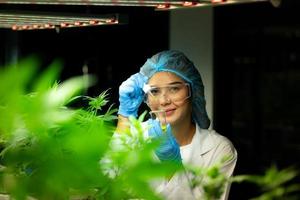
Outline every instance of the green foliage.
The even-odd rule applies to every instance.
[[[220,163],[218,163],[211,167],[207,168],[194,167],[192,166],[187,167],[187,171],[192,174],[193,174],[193,178],[191,180],[191,188],[193,188],[197,187],[202,188],[203,192],[203,199],[208,200],[213,200],[220,199],[224,191],[226,184],[229,183],[229,179],[221,172],[221,167],[227,160],[227,158],[223,158]]]
[[[254,200],[284,200],[288,200],[299,199],[300,185],[292,182],[299,174],[298,170],[292,167],[283,169],[284,170],[278,170],[276,166],[274,165],[265,171],[265,174],[261,175],[241,175],[233,177],[232,180],[234,182],[247,182],[252,183],[259,187],[262,193],[260,196],[252,198]]]
[[[38,62],[34,57],[23,61],[16,66],[11,66],[0,68],[0,79],[2,83],[0,87],[0,125],[1,153],[1,163],[0,180],[2,193],[7,193],[15,199],[25,199],[29,196],[39,199],[121,199],[137,198],[160,199],[152,190],[149,184],[151,180],[169,175],[171,170],[174,171],[174,165],[161,163],[153,158],[153,149],[157,144],[151,142],[143,137],[144,128],[140,125],[144,115],[137,119],[130,119],[133,129],[126,134],[120,135],[118,149],[113,148],[112,136],[115,128],[113,123],[116,118],[115,114],[116,110],[112,105],[102,114],[103,108],[108,102],[107,98],[108,94],[106,90],[97,97],[77,96],[96,81],[93,76],[71,78],[61,83],[57,82],[60,70],[59,62],[54,62],[48,69],[42,72],[38,72]],[[88,99],[88,107],[76,109],[67,105],[80,98]]]
[[[110,151],[105,155],[107,156],[103,164],[114,180],[113,192],[107,191],[108,199],[126,199],[134,199],[138,198],[153,199],[161,199],[161,197],[157,196],[150,187],[149,182],[169,176],[175,171],[180,169],[179,166],[173,163],[162,163],[154,159],[153,149],[158,145],[158,143],[154,143],[148,139],[144,138],[143,134],[147,127],[142,127],[142,122],[146,113],[145,113],[138,118],[140,119],[130,118],[131,129],[125,130],[123,134],[119,134],[115,135],[114,142]],[[123,191],[114,192],[121,187]]]
[[[90,76],[88,86],[82,77],[74,77],[60,84],[55,83],[60,70],[59,64],[55,63],[37,77],[38,62],[33,57],[22,62],[17,66],[12,66],[5,68],[1,68],[0,77],[3,83],[0,87],[0,130],[0,135],[2,143],[1,160],[2,167],[1,176],[2,190],[17,199],[25,199],[28,194],[39,199],[64,199],[72,195],[69,191],[75,190],[80,193],[90,194],[92,188],[99,187],[108,181],[100,168],[99,161],[107,149],[113,130],[111,113],[115,110],[109,110],[106,115],[100,117],[92,112],[81,109],[73,110],[65,106],[73,97],[94,82],[94,78]],[[99,98],[103,102],[101,106],[106,104],[104,92]],[[91,109],[101,109],[91,105]]]

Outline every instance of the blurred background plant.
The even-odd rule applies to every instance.
[[[291,167],[280,170],[274,165],[265,170],[264,174],[260,175],[259,174],[249,175],[239,175],[232,178],[232,182],[240,183],[243,182],[247,182],[254,185],[258,187],[261,193],[255,197],[251,198],[253,200],[296,200],[300,199],[300,184],[295,181],[299,175],[299,170],[293,167]]]
[[[96,82],[96,78],[90,75],[71,78],[62,82],[58,82],[61,66],[61,62],[54,62],[44,72],[39,70],[39,63],[37,58],[32,57],[22,61],[15,65],[0,68],[0,156],[0,193],[4,194],[13,199],[27,199],[31,197],[35,199],[98,199],[102,200],[127,199],[164,199],[152,190],[151,184],[165,177],[169,177],[175,170],[179,171],[183,169],[173,163],[162,163],[154,158],[153,149],[159,144],[143,137],[144,131],[148,128],[142,125],[147,112],[141,115],[138,119],[130,118],[131,129],[125,130],[123,134],[113,134],[115,130],[116,110],[111,104],[107,110],[102,109],[109,103],[107,90],[96,97],[85,96],[81,93]],[[299,191],[299,185],[287,183],[297,176],[297,171],[293,169],[279,171],[275,168],[271,168],[264,176],[252,175],[237,176],[229,180],[221,173],[220,166],[216,165],[208,169],[203,169],[187,166],[186,171],[194,175],[190,188],[201,187],[207,200],[218,199],[222,193],[225,184],[229,182],[251,182],[262,188],[263,194],[255,199],[264,200],[285,198],[280,199],[296,199],[295,192]],[[87,100],[87,106],[74,106],[78,100]],[[205,177],[205,182],[201,180]]]

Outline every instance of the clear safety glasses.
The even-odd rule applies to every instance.
[[[155,105],[159,104],[162,100],[166,100],[175,103],[183,101],[191,97],[191,92],[190,85],[187,83],[179,82],[161,86],[151,86],[146,84],[143,89],[146,94],[145,97],[145,102],[149,105]]]

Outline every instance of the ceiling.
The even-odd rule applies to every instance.
[[[154,10],[161,11],[173,9],[186,9],[204,6],[219,6],[231,4],[249,3],[270,1],[268,0],[191,0],[187,1],[177,0],[2,0],[0,3],[0,28],[7,28],[18,31],[22,30],[45,29],[53,29],[90,26],[111,25],[126,23],[126,16],[120,14],[114,11],[112,8],[117,7],[153,7]],[[85,10],[89,7],[101,7],[103,11],[104,9],[113,11],[110,13],[105,12],[97,14],[91,14]],[[84,12],[77,12],[80,10]]]

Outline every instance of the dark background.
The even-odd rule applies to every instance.
[[[269,3],[260,3],[220,6],[214,8],[214,50],[213,54],[214,72],[214,129],[231,139],[236,147],[239,155],[235,174],[250,174],[261,173],[273,163],[281,169],[293,165],[299,167],[300,153],[300,42],[300,14],[298,5],[284,5],[279,8],[275,8]],[[60,33],[50,30],[24,31],[14,32],[10,30],[0,29],[0,66],[10,61],[10,55],[17,49],[19,59],[34,54],[38,55],[42,60],[43,67],[48,66],[53,60],[58,58],[64,61],[64,68],[60,80],[73,76],[82,74],[82,66],[86,63],[89,67],[89,72],[98,76],[98,83],[87,92],[91,96],[95,96],[110,87],[110,101],[118,106],[118,87],[127,77],[138,71],[148,57],[157,52],[168,48],[169,34],[169,12],[155,11],[151,8],[125,8],[77,7],[71,7],[71,12],[87,12],[91,13],[114,12],[124,13],[128,15],[128,24],[113,26],[101,26],[97,27],[61,29]],[[256,188],[246,184],[233,184],[229,199],[248,199],[258,192]]]
[[[238,6],[219,7],[214,10],[215,23],[214,42],[214,80],[215,88],[214,116],[215,128],[229,137],[233,141],[238,152],[238,161],[235,174],[256,173],[261,173],[268,167],[274,164],[280,169],[294,165],[299,167],[300,153],[300,27],[300,18],[299,5],[286,5],[280,8],[273,8],[269,3],[263,4],[253,4]],[[232,190],[230,199],[247,199],[256,192],[248,185],[234,184]]]

